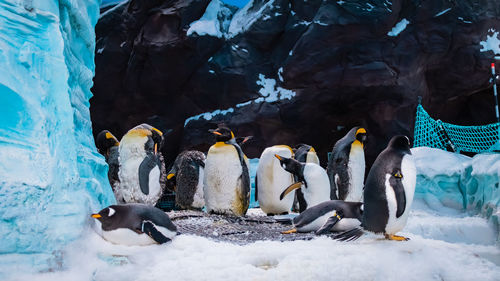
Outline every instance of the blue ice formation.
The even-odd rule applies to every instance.
[[[493,223],[498,231],[500,227],[500,154],[496,153],[490,153],[478,154],[471,158],[466,156],[432,148],[418,147],[411,150],[416,159],[417,173],[417,184],[415,194],[415,198],[421,198],[432,208],[438,210],[443,207],[447,207],[468,212],[473,215],[481,215],[487,218]],[[497,238],[500,241],[500,232]]]
[[[99,14],[99,0],[80,0],[0,0],[0,202],[0,280],[7,271],[12,272],[19,270],[46,271],[64,267],[62,250],[65,245],[81,236],[89,225],[89,213],[94,212],[115,201],[107,179],[107,167],[103,158],[98,154],[93,141],[89,109],[90,89],[94,72],[95,25]]]

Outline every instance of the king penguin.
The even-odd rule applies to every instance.
[[[162,244],[171,241],[177,234],[177,227],[171,221],[166,213],[155,207],[143,204],[131,203],[132,204],[112,205],[103,209],[98,213],[90,215],[101,223],[102,235],[104,239],[114,244],[135,245],[148,245],[157,243]]]
[[[250,190],[249,163],[240,146],[236,142],[234,134],[230,129],[223,125],[214,130],[209,130],[216,136],[216,143],[210,147],[207,155],[205,167],[204,186],[205,205],[208,213],[224,214],[240,216],[244,216],[248,208],[250,199]]]
[[[354,127],[342,138],[336,142],[332,150],[331,156],[328,162],[327,172],[330,182],[331,189],[330,198],[348,201],[362,202],[365,168],[364,143],[366,140],[366,129],[359,127]]]
[[[332,231],[345,231],[351,229],[360,225],[363,213],[362,202],[350,202],[339,200],[331,200],[319,204],[309,208],[296,217],[292,221],[294,228],[290,230],[283,232],[283,234],[287,234],[297,232],[308,232],[315,231],[317,235],[326,234]]]
[[[295,147],[294,152],[294,156],[293,158],[300,162],[309,163],[314,163],[320,166],[320,162],[315,150],[313,147],[307,144],[300,144]],[[292,210],[298,212],[301,210],[300,204],[304,205],[304,196],[300,188],[295,190],[295,197]],[[295,181],[298,181],[297,177],[295,175]],[[305,210],[305,207],[301,209],[304,210]]]
[[[108,172],[108,179],[113,190],[114,191],[119,183],[119,178],[118,174],[119,168],[119,142],[116,137],[107,130],[103,130],[97,135],[96,140],[96,146],[98,150],[105,158],[105,160],[109,167]]]
[[[330,188],[327,174],[325,170],[319,165],[312,163],[303,163],[291,158],[284,157],[276,154],[275,157],[279,159],[282,168],[296,176],[299,181],[291,185],[284,190],[280,196],[282,200],[287,194],[296,189],[301,188],[304,196],[304,200],[303,204],[300,204],[300,213],[311,207],[323,202],[330,200],[329,196],[330,194]]]
[[[406,224],[412,203],[416,184],[416,171],[415,162],[410,150],[410,143],[408,137],[404,136],[395,136],[390,141],[386,149],[379,154],[369,172],[364,189],[364,211],[361,225],[363,229],[376,233],[384,233],[386,239],[402,241],[409,239],[395,234],[403,229]],[[351,240],[359,238],[363,233],[362,229],[356,228],[338,235],[335,238],[339,240]]]
[[[259,203],[259,205],[263,212],[270,216],[273,215],[288,214],[291,210],[294,199],[293,194],[289,194],[280,201],[280,194],[284,189],[294,183],[293,175],[286,171],[282,168],[279,160],[274,156],[275,154],[282,155],[289,158],[293,157],[293,152],[291,147],[284,145],[275,145],[264,150],[260,157],[255,179],[255,196]]]
[[[167,176],[167,181],[174,181],[175,191],[175,200],[178,207],[182,209],[201,209],[205,205],[203,187],[204,173],[205,161],[206,157],[205,154],[199,151],[191,150],[189,151],[184,151],[177,156],[172,167]]]
[[[125,203],[144,203],[154,205],[162,194],[163,189],[161,179],[161,175],[164,169],[164,165],[161,155],[160,150],[163,138],[161,131],[147,124],[141,124],[128,131],[123,137],[119,146],[119,156],[120,168],[119,172],[120,186],[114,191],[118,202]]]

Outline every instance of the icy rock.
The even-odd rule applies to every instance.
[[[471,158],[466,156],[432,148],[419,147],[412,149],[412,153],[415,157],[417,170],[417,184],[415,194],[415,198],[422,198],[432,209],[439,210],[445,207],[452,208],[457,210],[466,211],[470,214],[474,215],[478,214],[490,219],[498,231],[500,224],[500,154],[478,154]],[[497,231],[497,239],[500,238]]]
[[[61,249],[68,243],[80,237],[89,225],[89,213],[114,202],[114,197],[106,177],[107,167],[102,156],[97,153],[92,136],[89,109],[90,90],[94,69],[94,52],[95,44],[94,27],[99,14],[99,1],[78,0],[64,1],[31,1],[1,0],[0,5],[0,96],[0,178],[0,236],[2,240],[0,247],[0,280],[6,271],[15,272],[26,267],[34,271],[52,270],[64,267]]]

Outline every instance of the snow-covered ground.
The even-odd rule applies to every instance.
[[[17,275],[13,280],[500,280],[500,249],[495,242],[495,230],[485,219],[478,217],[470,217],[453,209],[432,210],[422,201],[416,201],[407,225],[402,234],[411,238],[409,242],[384,241],[380,235],[368,234],[353,242],[338,242],[326,237],[319,237],[310,241],[279,242],[275,241],[263,241],[243,246],[213,241],[197,236],[180,235],[170,244],[136,247],[114,245],[105,241],[94,232],[90,230],[88,237],[70,246],[66,258],[67,271],[39,274],[35,276]]]

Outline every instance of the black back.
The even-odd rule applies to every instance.
[[[226,144],[229,144],[234,146],[238,153],[239,158],[241,166],[242,166],[242,173],[240,178],[242,183],[241,185],[242,189],[241,191],[240,189],[240,194],[241,198],[240,199],[243,204],[245,209],[248,209],[250,198],[250,182],[249,169],[246,163],[244,154],[241,148],[236,142],[234,138],[229,141],[226,142]]]
[[[385,189],[386,174],[391,174],[390,180],[391,186],[394,181],[396,184],[398,179],[393,180],[394,175],[401,171],[401,164],[403,156],[407,154],[411,154],[407,136],[395,136],[390,141],[388,147],[381,152],[373,164],[366,180],[364,191],[364,209],[362,225],[367,230],[378,233],[384,232],[388,220],[389,214]],[[405,197],[402,184],[398,184],[394,187],[398,203],[398,209],[397,214],[402,214],[404,210],[400,210],[400,205],[405,200],[401,200],[401,197]]]
[[[307,159],[307,155],[310,150],[313,147],[307,144],[299,144],[295,149],[294,155],[294,159],[298,160],[297,161],[305,163]],[[295,192],[294,204],[294,211],[298,211],[302,213],[303,211],[307,209],[307,203],[304,197],[304,195],[301,189],[296,189]],[[298,177],[299,176],[294,175],[294,178],[296,182],[301,181]],[[298,210],[295,207],[295,206],[298,202]]]
[[[199,177],[199,169],[200,167],[204,168],[205,164],[205,155],[199,151],[192,150],[190,151],[184,151],[178,155],[173,165],[171,172],[175,173],[176,189],[176,204],[181,208],[186,209],[191,208],[197,188]]]
[[[325,214],[334,210],[343,218],[353,218],[357,219],[361,221],[363,211],[360,209],[363,203],[359,202],[348,202],[340,200],[331,200],[329,201],[323,202],[308,209],[304,211],[298,216],[293,219],[294,227],[300,227],[308,224]]]
[[[177,231],[177,227],[173,224],[166,213],[155,207],[149,205],[136,203],[129,203],[131,204],[116,205],[112,205],[100,211],[101,218],[97,219],[102,223],[102,230],[109,231],[121,228],[127,228],[141,234],[142,222],[147,220],[152,222],[156,225],[164,227],[172,231]],[[112,216],[108,216],[109,212],[109,208],[113,208],[115,212]]]
[[[333,200],[337,199],[344,200],[347,195],[349,185],[350,177],[348,172],[348,168],[349,156],[351,148],[352,143],[356,140],[356,132],[361,127],[354,127],[342,138],[336,142],[332,150],[330,159],[329,159],[327,167],[327,172],[330,182],[330,189],[331,187],[330,198]],[[338,182],[335,182],[335,175],[338,174]],[[339,195],[337,198],[337,189]]]

